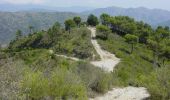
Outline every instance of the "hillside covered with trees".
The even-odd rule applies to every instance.
[[[110,90],[111,88],[116,87],[132,86],[137,87],[146,87],[151,95],[150,100],[166,100],[170,99],[170,60],[170,31],[169,27],[157,27],[157,29],[153,29],[150,25],[143,22],[135,21],[134,19],[127,16],[116,16],[114,17],[107,14],[102,14],[99,19],[95,16],[91,14],[87,19],[87,22],[83,22],[81,17],[75,17],[71,19],[67,19],[64,23],[65,27],[63,27],[57,22],[47,30],[37,31],[32,31],[31,26],[29,35],[24,36],[20,30],[17,31],[15,39],[11,41],[7,48],[1,48],[0,55],[0,99],[13,99],[44,100],[66,100],[70,99],[77,100],[86,100],[91,97],[94,97],[99,94],[103,94]],[[91,64],[90,61],[100,59],[99,55],[96,52],[91,42],[91,33],[86,26],[96,27],[97,32],[97,36],[92,38],[97,39],[102,48],[116,55],[121,61],[112,72],[109,73]],[[80,61],[75,61],[62,57],[56,55],[63,55],[71,57],[75,57],[81,59]]]
[[[118,64],[116,68],[117,68],[113,74],[115,84],[119,86],[126,86],[130,85],[135,86],[142,86],[147,88],[151,94],[151,99],[156,100],[168,100],[170,95],[170,86],[170,77],[169,79],[170,71],[170,32],[169,27],[164,27],[160,26],[156,29],[152,29],[150,25],[145,23],[136,21],[132,18],[125,16],[119,16],[113,17],[107,14],[102,14],[100,17],[102,24],[97,26],[98,35],[97,36],[99,42],[102,46],[105,49],[113,53],[118,57],[122,59],[122,61]]]

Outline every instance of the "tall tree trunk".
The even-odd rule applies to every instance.
[[[165,59],[163,57],[162,64],[164,68],[165,66]]]
[[[59,52],[61,49],[61,44],[59,42]]]
[[[157,68],[157,55],[155,51],[153,54],[153,61],[154,59],[153,64],[154,68]]]
[[[69,35],[71,31],[69,28]]]
[[[30,33],[32,33],[32,29],[30,29]]]

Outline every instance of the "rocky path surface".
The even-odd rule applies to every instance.
[[[93,61],[90,63],[105,70],[106,71],[110,72],[113,71],[114,67],[120,62],[120,59],[114,56],[116,55],[112,54],[111,53],[101,49],[101,48],[96,39],[95,40],[96,34],[96,29],[94,28],[89,28],[87,29],[91,30],[91,37],[92,37],[91,41],[95,49],[100,56],[101,60],[99,61]]]

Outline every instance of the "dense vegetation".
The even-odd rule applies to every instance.
[[[107,74],[100,69],[93,66],[87,62],[77,62],[69,60],[59,57],[57,57],[49,53],[49,51],[44,49],[37,49],[33,50],[29,50],[25,51],[15,52],[15,54],[7,54],[4,58],[1,58],[0,80],[1,84],[0,89],[0,98],[3,99],[23,99],[21,100],[30,99],[51,99],[49,100],[60,99],[67,100],[68,98],[70,99],[87,100],[87,96],[91,96],[95,95],[95,92],[104,92],[108,90],[110,85],[110,81],[111,79],[109,74]],[[8,56],[8,59],[6,58],[5,57]],[[105,77],[109,77],[107,78],[105,80]]]
[[[89,15],[87,20],[87,24],[91,26],[97,26],[95,25],[99,24],[98,18],[92,14],[90,15]]]
[[[120,86],[126,86],[130,85],[135,86],[143,86],[147,88],[151,94],[151,99],[156,100],[166,100],[170,99],[170,86],[170,80],[169,76],[170,72],[170,32],[169,27],[163,27],[159,26],[156,30],[152,29],[150,25],[147,24],[142,22],[138,22],[133,19],[126,16],[120,16],[112,17],[106,14],[104,14],[100,16],[103,25],[101,25],[97,26],[97,30],[98,34],[97,37],[99,42],[102,46],[105,49],[111,52],[116,54],[117,57],[121,58],[121,63],[118,64],[115,71],[113,72],[114,84]]]

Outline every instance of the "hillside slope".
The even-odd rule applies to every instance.
[[[20,99],[24,100],[29,97],[29,100],[34,99],[40,100],[41,99],[47,100],[47,97],[56,99],[61,98],[68,98],[74,100],[87,100],[88,95],[90,97],[98,93],[102,93],[108,90],[111,85],[112,79],[110,78],[111,74],[105,72],[101,69],[94,66],[89,63],[89,60],[94,60],[95,50],[90,42],[91,38],[90,32],[86,27],[72,29],[70,32],[66,31],[57,24],[56,24],[47,31],[43,31],[37,32],[28,36],[21,37],[12,41],[9,46],[8,49],[4,50],[0,56],[0,82],[2,83],[0,87],[0,99],[8,99],[12,100],[18,98],[22,98]],[[79,58],[85,60],[76,62],[60,56],[56,56],[55,54],[63,54],[67,56]],[[49,52],[49,50],[53,50],[53,53]],[[104,78],[107,78],[107,80],[104,80]],[[98,84],[102,84],[99,87]],[[104,81],[99,81],[103,79]],[[8,85],[5,83],[8,82]],[[27,93],[28,87],[29,89]],[[19,67],[22,66],[22,68]]]
[[[18,29],[22,30],[24,34],[28,34],[29,32],[29,26],[33,26],[35,31],[38,30],[45,30],[49,28],[51,26],[57,21],[61,23],[63,23],[65,19],[71,18],[77,15],[76,13],[58,12],[0,12],[0,43],[7,43],[12,39],[15,37],[15,33],[17,29]]]
[[[87,10],[91,10],[95,8],[91,7],[89,7],[83,6],[85,7],[79,6],[63,7],[48,6],[33,4],[26,4],[22,5],[14,4],[0,4],[0,11],[9,12],[13,12],[24,11],[39,12],[57,12],[55,11],[62,12],[78,12],[76,13],[82,12]]]
[[[169,26],[170,28],[170,20],[169,20],[162,22],[157,25],[164,26]]]

